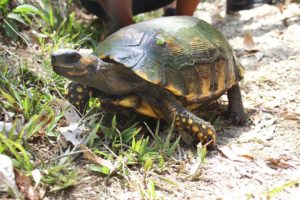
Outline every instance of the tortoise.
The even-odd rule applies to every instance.
[[[226,112],[232,123],[241,124],[245,122],[246,116],[243,106],[239,84],[244,74],[244,69],[238,61],[231,47],[226,39],[221,33],[208,23],[195,17],[183,16],[172,16],[159,18],[134,24],[123,28],[112,34],[99,44],[92,54],[69,49],[61,49],[52,53],[51,58],[54,72],[73,81],[68,87],[67,97],[71,103],[81,108],[87,102],[90,97],[97,97],[105,103],[133,109],[137,112],[155,118],[163,118],[169,123],[174,123],[178,132],[192,135],[198,142],[211,144],[216,142],[216,131],[212,125],[191,112],[195,108],[207,106],[210,102],[214,101],[226,92],[228,97],[228,108]]]

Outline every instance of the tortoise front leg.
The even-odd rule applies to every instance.
[[[179,102],[174,98],[170,97],[166,98],[165,97],[161,99],[161,105],[162,111],[166,119],[169,123],[172,123],[175,118],[175,127],[179,132],[188,134],[195,138],[203,144],[214,144],[216,141],[216,132],[212,125],[210,123],[203,120],[184,108],[180,102]]]
[[[84,110],[90,98],[93,97],[94,94],[96,90],[95,89],[75,82],[71,82],[67,87],[66,93],[65,94],[65,98],[73,105],[78,109],[78,111],[82,113]]]
[[[105,94],[95,88],[80,84],[75,82],[71,82],[67,87],[65,97],[71,104],[75,106],[77,110],[79,110],[82,114],[90,98],[95,97],[100,98],[100,102],[108,108],[112,106],[130,108],[135,109],[140,106],[140,99],[139,97],[135,95],[121,96],[116,96]]]

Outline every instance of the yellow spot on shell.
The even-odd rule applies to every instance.
[[[69,95],[69,90],[66,90],[64,94],[67,95]]]
[[[80,102],[78,100],[75,104],[79,106],[80,104]]]
[[[188,124],[192,124],[193,122],[193,120],[192,119],[188,119]]]
[[[193,132],[198,132],[199,131],[199,127],[197,126],[193,126],[192,128]]]
[[[178,116],[174,119],[177,121],[181,120],[180,119],[180,117]]]
[[[186,122],[186,118],[182,118],[181,122],[182,120],[182,123],[185,123]]]
[[[170,47],[170,51],[176,53],[180,54],[183,50],[181,46],[177,45],[174,45]]]
[[[206,126],[204,125],[201,126],[203,127],[201,128],[206,129]]]
[[[199,95],[195,93],[191,93],[187,95],[186,96],[187,100],[192,101],[194,99],[200,98],[197,96]]]
[[[146,73],[139,71],[135,71],[136,74],[143,79],[155,84],[159,84],[160,80],[158,80],[150,79],[148,75]]]
[[[198,48],[199,49],[200,38],[196,37],[192,38],[192,41],[190,43],[190,45],[194,48]]]
[[[83,99],[83,96],[82,95],[78,95],[78,99]]]
[[[82,93],[83,92],[83,88],[79,86],[79,87],[76,88],[76,90],[78,93]]]
[[[213,133],[209,128],[207,131],[208,135],[212,136],[213,134]]]

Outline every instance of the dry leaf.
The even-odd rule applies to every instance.
[[[33,187],[32,181],[31,181],[30,177],[27,176],[22,173],[21,171],[15,170],[16,176],[16,182],[18,187],[20,191],[24,196],[25,199],[32,200],[38,200],[43,199],[44,194],[45,196],[45,192],[42,188],[38,187]]]
[[[255,48],[255,43],[253,39],[252,34],[249,32],[245,32],[244,35],[244,44],[245,50],[251,53],[257,52],[259,50]]]
[[[252,113],[251,119],[253,124],[255,125],[259,124],[259,123],[262,119],[262,112],[259,110],[257,110],[253,115]]]
[[[83,154],[84,158],[85,158],[93,162],[102,166],[104,166],[108,168],[109,168],[112,172],[114,168],[112,163],[111,162],[111,161],[103,159],[104,158],[99,157],[96,155],[88,148],[84,145],[83,144],[79,144],[80,148],[83,152]]]
[[[70,142],[74,145],[77,145],[81,143],[82,142],[82,138],[81,137],[82,133],[86,131],[86,130],[83,125],[80,126],[76,123],[74,123],[69,126],[65,127],[59,127],[58,129],[61,134],[62,134],[65,139],[65,140]]]
[[[225,21],[224,17],[223,17],[218,13],[217,13],[213,15],[212,18],[212,19],[215,24],[218,23],[225,23]]]
[[[60,122],[62,126],[67,126],[72,124],[77,123],[81,120],[81,118],[73,105],[72,106],[69,102],[61,100],[62,99],[53,99],[55,100],[51,101],[51,104],[50,104],[57,113],[60,113],[61,111],[65,111],[64,114],[63,118],[63,122]]]
[[[292,112],[287,111],[289,110],[284,110],[281,114],[280,112],[281,117],[285,118],[283,119],[292,120],[300,120],[300,115],[298,113]]]
[[[268,161],[267,164],[270,168],[274,169],[283,168],[281,169],[286,169],[293,166],[291,166],[291,165],[284,161],[287,161],[281,158],[270,158],[266,161]]]
[[[34,169],[31,173],[33,178],[35,182],[35,184],[34,188],[36,188],[40,183],[42,177],[41,173],[39,169]]]
[[[234,161],[238,161],[243,162],[252,161],[254,160],[254,156],[247,150],[236,145],[233,145],[229,146],[224,146],[220,148],[218,148],[218,150],[221,154],[222,155],[227,158]]]

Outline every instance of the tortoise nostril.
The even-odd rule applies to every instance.
[[[54,62],[55,61],[55,57],[52,53],[51,57],[51,61]]]
[[[55,62],[56,64],[56,56],[53,54],[51,54],[51,60],[52,66]]]

